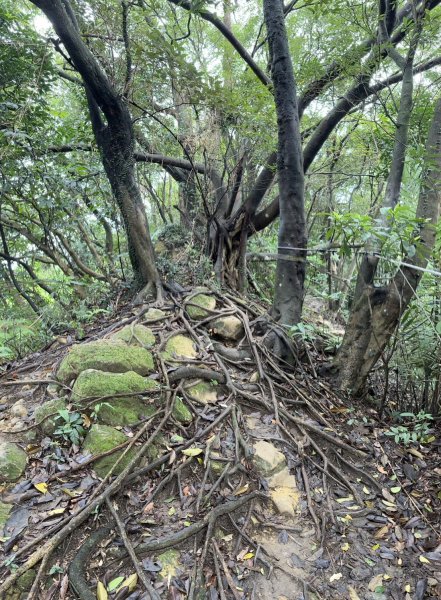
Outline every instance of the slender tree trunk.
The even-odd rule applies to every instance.
[[[274,89],[278,128],[278,147],[277,170],[279,180],[280,220],[278,242],[278,256],[276,274],[273,313],[278,322],[283,325],[293,325],[300,322],[303,304],[307,237],[304,207],[304,176],[296,86],[285,26],[283,6],[282,0],[264,0],[264,13],[271,59],[271,72]]]
[[[437,103],[429,132],[426,150],[425,166],[420,194],[416,214],[416,218],[421,219],[420,242],[414,257],[407,257],[389,284],[384,287],[367,286],[353,307],[343,341],[336,358],[335,366],[339,388],[356,395],[361,393],[369,374],[383,353],[403,314],[414,296],[422,275],[422,271],[426,266],[435,243],[436,225],[438,221],[441,205],[441,98]]]
[[[139,288],[151,283],[160,291],[160,280],[156,267],[153,247],[150,236],[147,217],[135,176],[135,161],[134,157],[135,141],[131,117],[126,103],[113,86],[97,60],[81,37],[77,21],[71,6],[69,0],[30,0],[47,15],[67,51],[73,64],[82,78],[86,92],[93,129],[98,144],[101,151],[103,164],[116,201],[121,212],[128,241],[129,255],[136,283]],[[128,65],[129,63],[129,39],[124,39]],[[126,85],[127,93],[130,86]]]

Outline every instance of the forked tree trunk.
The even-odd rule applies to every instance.
[[[436,225],[438,221],[441,205],[441,99],[437,102],[428,137],[425,158],[425,165],[416,216],[421,221],[420,240],[415,257],[406,257],[395,276],[387,286],[379,288],[371,284],[366,286],[353,307],[342,344],[337,355],[334,366],[336,370],[339,388],[358,396],[363,390],[368,376],[384,351],[399,323],[401,317],[414,296],[422,275],[422,270],[426,267],[435,243]]]
[[[84,82],[94,133],[101,152],[103,164],[116,201],[121,212],[127,236],[130,260],[137,286],[153,285],[160,291],[160,280],[156,267],[153,247],[150,236],[147,217],[135,176],[134,146],[135,142],[133,128],[130,113],[125,102],[111,83],[98,61],[81,38],[78,25],[69,0],[31,0],[33,4],[42,10],[51,22],[57,34],[67,51],[71,60]]]
[[[300,321],[303,304],[307,238],[304,208],[304,182],[303,159],[300,132],[296,86],[285,26],[283,0],[264,0],[264,14],[271,60],[271,72],[274,89],[278,128],[278,148],[277,169],[279,181],[279,194],[280,216],[278,243],[278,252],[273,309],[274,318],[282,325],[294,325]]]

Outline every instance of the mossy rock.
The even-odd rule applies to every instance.
[[[40,425],[40,428],[44,434],[49,436],[52,435],[57,427],[57,417],[55,416],[46,419],[47,416],[55,413],[66,408],[66,402],[62,399],[57,398],[45,402],[40,406],[35,409],[34,416],[35,422]]]
[[[10,442],[0,442],[0,483],[7,482],[13,482],[19,479],[26,469],[27,458],[27,454],[21,447],[14,443]]]
[[[173,415],[176,420],[182,423],[189,423],[192,421],[193,417],[192,413],[181,398],[176,398],[173,411]]]
[[[163,319],[167,317],[167,313],[160,309],[154,308],[149,308],[147,312],[143,315],[142,319],[144,323],[154,322],[160,319]]]
[[[135,325],[127,325],[113,335],[112,335],[110,339],[124,342],[130,345],[147,348],[151,348],[155,343],[155,337],[151,329],[139,324]]]
[[[204,405],[209,404],[213,404],[217,402],[218,398],[218,394],[219,386],[211,383],[207,381],[203,381],[196,383],[192,384],[185,388],[186,394],[192,399]]]
[[[22,574],[18,579],[16,584],[19,589],[24,592],[30,591],[31,588],[36,576],[36,572],[34,569],[30,569]]]
[[[159,574],[162,578],[166,580],[175,576],[181,567],[180,554],[177,550],[171,549],[164,552],[157,557],[157,561],[160,562],[162,568]]]
[[[0,532],[4,529],[5,525],[8,521],[9,515],[14,505],[1,502],[0,503]]]
[[[83,443],[83,451],[88,452],[93,455],[101,454],[127,441],[127,437],[120,431],[112,427],[106,425],[94,424],[89,431]],[[116,461],[124,451],[123,449],[107,456],[103,457],[95,462],[93,467],[95,471],[100,478],[104,478]],[[113,472],[113,476],[120,474],[134,456],[135,450],[132,448],[124,457]]]
[[[112,340],[100,340],[93,342],[74,346],[62,361],[57,373],[58,380],[67,383],[76,377],[83,371],[88,369],[92,369],[114,373],[123,373],[129,371],[133,371],[141,375],[146,375],[154,370],[153,354],[144,348],[133,346],[129,346],[123,342]]]
[[[109,373],[92,369],[81,372],[72,389],[72,399],[80,403],[85,398],[95,397],[100,398],[120,394],[142,393],[154,389],[158,389],[158,382],[143,377],[132,371],[124,373]],[[114,426],[132,425],[138,422],[144,417],[151,416],[155,411],[154,407],[147,405],[141,398],[134,396],[129,397],[107,398],[103,401],[97,400],[97,420],[102,423]]]
[[[186,359],[192,359],[197,357],[197,350],[193,341],[190,337],[182,334],[178,334],[169,338],[162,353],[163,359],[169,361],[175,358]]]
[[[201,293],[189,298],[189,299],[186,305],[186,310],[190,317],[194,319],[203,319],[211,315],[216,308],[216,300],[213,296]]]
[[[233,315],[226,315],[228,316],[221,317],[211,322],[209,326],[213,334],[226,340],[233,341],[239,341],[244,335],[244,329],[242,321],[237,317]]]

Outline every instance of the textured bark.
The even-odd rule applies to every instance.
[[[134,156],[135,142],[131,118],[127,105],[114,88],[97,60],[81,37],[76,19],[69,0],[32,0],[33,4],[42,10],[50,21],[67,51],[74,66],[82,78],[87,97],[94,134],[101,152],[103,165],[107,175],[116,201],[121,212],[127,236],[130,259],[136,283],[140,287],[150,283],[160,287],[159,275],[156,268],[153,248],[150,236],[146,213],[135,177],[135,160]]]
[[[435,243],[436,225],[438,221],[441,207],[441,98],[437,103],[428,136],[423,177],[416,214],[417,219],[423,219],[419,235],[421,239],[415,257],[406,257],[403,264],[387,286],[379,288],[372,285],[367,285],[352,310],[343,341],[336,358],[335,366],[339,388],[358,396],[363,390],[368,376],[384,351],[399,323],[401,317],[414,296],[423,273],[419,269],[426,267]]]
[[[278,244],[279,244],[273,308],[274,315],[280,324],[293,325],[300,321],[303,302],[307,237],[304,207],[304,178],[296,86],[286,32],[282,0],[264,0],[264,13],[271,59],[271,71],[274,89],[278,128],[278,146],[277,169],[279,182],[280,218]]]

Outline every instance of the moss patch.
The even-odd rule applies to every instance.
[[[179,552],[173,549],[170,549],[161,554],[157,558],[158,562],[160,562],[162,569],[159,574],[162,578],[167,579],[174,577],[181,566],[180,560],[180,556]]]
[[[192,384],[185,388],[186,392],[190,398],[202,404],[213,404],[217,402],[218,398],[218,387],[209,382],[203,381],[201,382]]]
[[[190,317],[194,319],[203,319],[211,315],[210,311],[214,311],[216,307],[216,301],[214,297],[206,294],[200,293],[190,298],[186,306],[186,310]]]
[[[190,337],[180,334],[170,337],[166,344],[165,349],[162,353],[163,360],[173,360],[173,358],[187,358],[191,359],[197,357],[197,351],[194,343]]]
[[[73,386],[72,395],[73,400],[80,403],[83,399],[93,397],[98,398],[120,394],[142,393],[148,390],[158,389],[157,382],[143,377],[132,371],[124,373],[109,373],[92,369],[81,372]],[[102,401],[97,400],[98,411],[97,416],[98,421],[112,426],[123,425],[131,425],[152,414],[156,410],[135,395],[130,397],[108,398]],[[92,403],[91,407],[95,408]]]
[[[192,421],[193,416],[191,412],[184,402],[181,398],[176,398],[176,399],[173,411],[173,415],[176,420],[183,423],[188,423]]]
[[[88,452],[93,455],[100,454],[113,448],[127,441],[127,437],[120,431],[105,425],[94,424],[91,428],[84,441],[83,450]],[[94,469],[99,477],[104,478],[119,457],[120,457],[124,450],[124,448],[108,456],[103,457],[94,463]],[[112,473],[117,476],[127,465],[134,455],[135,452],[132,448],[125,456]]]
[[[43,403],[41,406],[37,407],[34,413],[35,422],[42,425],[39,426],[44,434],[49,436],[53,434],[56,428],[56,416],[46,419],[44,418],[51,414],[56,413],[61,410],[66,408],[66,404],[64,400],[56,398]]]
[[[123,373],[127,371],[134,371],[140,375],[146,375],[154,370],[153,355],[144,348],[133,346],[129,346],[123,342],[112,340],[100,340],[84,344],[80,344],[73,347],[61,363],[57,373],[57,378],[61,381],[67,383],[79,375],[79,373],[87,369],[92,369],[114,373]]]
[[[0,532],[2,531],[8,519],[10,513],[14,505],[1,502],[0,503]]]
[[[14,443],[8,442],[0,442],[0,483],[5,482],[11,482],[15,481],[21,477],[25,470],[27,461],[27,454],[21,447]]]
[[[167,315],[163,310],[155,308],[149,308],[148,310],[142,318],[143,322],[146,323],[157,321],[157,320],[166,318],[168,316]]]
[[[111,336],[111,339],[122,341],[130,345],[147,348],[152,347],[155,343],[155,337],[152,330],[142,325],[136,324],[138,325],[128,325],[124,327],[118,332]]]

